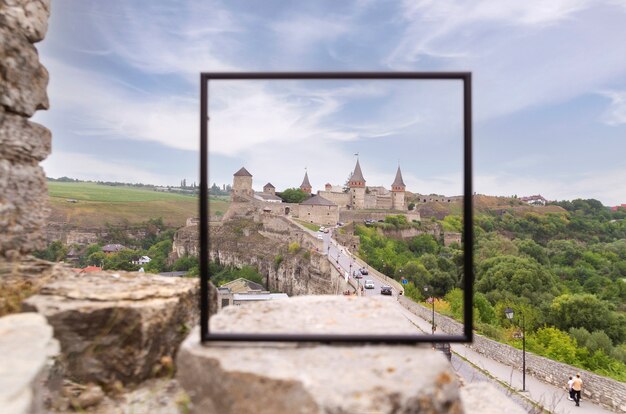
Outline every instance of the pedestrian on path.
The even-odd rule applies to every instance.
[[[568,400],[573,401],[573,398],[574,394],[572,386],[573,382],[573,376],[570,375],[567,384],[567,389],[569,394],[568,399]]]
[[[576,406],[580,406],[580,402],[582,387],[583,383],[581,378],[580,377],[580,373],[577,373],[576,376],[577,377],[573,379],[572,387],[574,394],[574,400],[576,404]]]

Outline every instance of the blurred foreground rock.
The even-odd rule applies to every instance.
[[[183,344],[179,352],[177,378],[190,397],[194,413],[394,413],[447,413],[480,412],[464,408],[455,374],[445,357],[428,345],[418,346],[352,345],[333,346],[317,344],[255,343],[199,343],[199,328],[195,328]],[[353,333],[384,334],[417,333],[416,328],[400,312],[397,302],[391,298],[366,298],[327,296],[310,296],[225,308],[211,319],[211,332]],[[490,412],[521,412],[503,396],[504,405],[492,406]],[[489,396],[483,394],[486,403],[489,407]],[[489,393],[498,392],[491,388]]]
[[[37,312],[45,316],[54,329],[54,334],[61,344],[61,364],[67,377],[77,382],[85,384],[91,382],[101,385],[108,391],[118,382],[124,385],[135,384],[154,376],[167,373],[173,367],[163,367],[163,357],[174,357],[181,342],[198,319],[198,298],[199,290],[198,279],[170,278],[141,273],[113,272],[96,273],[76,275],[70,274],[43,287],[37,295],[32,296],[23,302],[24,310]]]
[[[0,412],[9,414],[44,413],[43,403],[44,383],[48,375],[48,371],[52,363],[52,359],[59,352],[59,344],[53,337],[53,332],[43,316],[33,313],[22,313],[0,317]]]

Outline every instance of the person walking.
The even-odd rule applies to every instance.
[[[567,389],[569,394],[568,399],[568,400],[573,401],[573,398],[574,394],[572,386],[573,382],[573,376],[570,375],[567,384]]]
[[[583,383],[581,378],[580,377],[580,373],[576,373],[576,378],[574,378],[572,384],[572,388],[574,393],[574,397],[573,397],[576,404],[574,405],[579,406],[580,406],[580,402],[581,394]]]

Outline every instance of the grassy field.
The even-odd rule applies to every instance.
[[[94,183],[80,183],[48,182],[49,200],[51,211],[49,221],[66,223],[73,226],[82,227],[103,227],[106,223],[117,224],[127,222],[131,224],[140,223],[152,218],[162,217],[166,224],[173,227],[182,227],[188,217],[198,217],[198,198],[194,196],[159,192],[148,189],[129,187],[99,185]],[[227,197],[212,198],[210,200],[210,214],[214,215],[225,212],[229,204]],[[67,200],[77,200],[77,202],[71,202]]]

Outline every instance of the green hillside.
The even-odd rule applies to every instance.
[[[51,211],[49,221],[66,223],[76,227],[104,227],[107,223],[112,224],[128,223],[132,224],[144,222],[151,218],[162,217],[166,226],[179,227],[184,225],[187,218],[198,216],[198,200],[196,196],[159,192],[150,189],[125,186],[109,186],[83,182],[72,183],[64,182],[48,182],[49,200]],[[213,215],[225,212],[229,205],[227,197],[210,198],[210,210]]]

